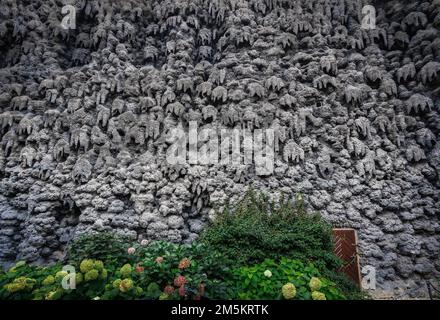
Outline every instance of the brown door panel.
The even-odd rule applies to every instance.
[[[336,255],[343,261],[343,265],[339,270],[344,273],[357,284],[361,287],[361,277],[359,263],[359,259],[357,247],[357,235],[356,230],[347,228],[333,228],[334,244],[334,251]]]

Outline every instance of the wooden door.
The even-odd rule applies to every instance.
[[[348,228],[333,228],[334,244],[334,251],[336,255],[343,261],[343,265],[340,269],[341,272],[343,272],[358,285],[361,286],[361,276],[359,264],[359,259],[357,247],[357,235],[356,230]]]

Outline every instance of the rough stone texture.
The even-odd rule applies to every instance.
[[[279,0],[111,1],[1,0],[0,8],[0,261],[5,265],[19,258],[41,263],[59,258],[66,243],[76,235],[91,230],[115,230],[138,239],[165,239],[177,242],[192,242],[213,213],[213,207],[228,198],[236,199],[250,183],[274,196],[302,192],[310,205],[336,226],[355,227],[359,232],[362,265],[376,266],[379,287],[399,295],[420,296],[427,294],[423,280],[439,277],[440,228],[439,223],[440,126],[440,1],[387,1],[372,3],[356,0]],[[169,165],[165,160],[170,129],[195,119],[201,128],[274,128],[277,148],[274,175],[257,176],[252,165],[229,166]],[[60,26],[61,6],[73,2],[77,9],[77,30],[65,31]],[[377,10],[377,29],[365,30],[360,27],[362,6],[373,3]]]

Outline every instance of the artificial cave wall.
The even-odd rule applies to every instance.
[[[275,197],[302,193],[311,209],[318,211],[335,226],[356,228],[359,234],[361,264],[375,266],[379,288],[413,296],[423,296],[425,279],[438,279],[440,272],[440,181],[440,115],[440,1],[276,0],[114,1],[0,0],[0,261],[3,266],[20,259],[40,263],[62,258],[65,246],[73,237],[84,232],[113,230],[136,239],[163,239],[175,242],[193,242],[213,213],[213,208],[228,199],[237,200],[250,185]],[[275,133],[275,167],[272,175],[259,175],[252,164],[207,165],[169,164],[165,158],[170,142],[170,129],[196,121],[200,129],[273,129]],[[76,7],[76,29],[66,30],[62,26],[62,7],[67,3]],[[373,5],[376,10],[376,28],[367,30],[361,26],[363,5]]]

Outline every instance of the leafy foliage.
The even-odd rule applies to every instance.
[[[188,296],[197,296],[198,288],[202,283],[206,288],[206,292],[205,296],[211,298],[219,298],[224,297],[226,290],[224,283],[230,274],[229,270],[224,264],[224,259],[222,254],[203,244],[181,245],[160,241],[155,241],[144,247],[138,248],[139,256],[142,257],[140,264],[145,270],[148,270],[148,279],[153,279],[163,288],[168,285],[172,285],[174,279],[179,276],[184,276],[187,282],[185,288]],[[184,268],[179,267],[184,259],[190,262],[188,266]],[[162,262],[157,262],[158,258]]]
[[[217,251],[223,253],[228,264],[232,266],[237,265],[247,265],[261,262],[267,258],[276,260],[286,257],[314,262],[318,268],[335,268],[340,265],[333,253],[332,236],[331,226],[327,223],[317,214],[307,214],[304,207],[304,201],[299,195],[295,204],[283,198],[278,203],[272,202],[263,194],[257,194],[252,188],[241,201],[234,207],[227,205],[225,210],[219,215],[212,225],[208,227],[202,235],[200,241]]]
[[[335,283],[325,278],[322,278],[318,269],[311,264],[305,264],[298,260],[282,258],[279,262],[269,259],[264,260],[262,263],[248,267],[247,266],[238,268],[233,271],[233,277],[231,282],[231,286],[238,296],[233,298],[244,299],[283,299],[282,288],[286,283],[292,283],[296,289],[295,299],[312,299],[312,289],[310,285],[311,278],[318,278],[320,285],[319,292],[324,293],[327,299],[344,299],[345,297],[337,287]]]
[[[61,269],[61,265],[56,265],[48,267],[34,267],[27,264],[22,261],[20,261],[6,272],[0,273],[0,300],[10,299],[13,300],[28,300],[33,298],[32,290],[48,276],[55,273]],[[27,285],[22,287],[18,286],[14,288],[8,285],[15,283],[17,284],[17,279],[22,279],[26,279]]]
[[[202,244],[182,245],[159,241],[143,246],[130,247],[130,245],[114,235],[96,234],[83,237],[73,244],[69,251],[68,261],[76,268],[76,290],[63,289],[60,282],[66,275],[62,270],[61,264],[48,267],[31,266],[21,262],[6,272],[0,274],[0,299],[42,299],[49,300],[62,299],[66,300],[79,299],[102,299],[111,300],[118,299],[122,300],[135,299],[194,299],[209,298],[213,299],[226,297],[226,281],[230,275],[229,269],[223,266],[223,259],[219,253]],[[87,252],[92,258],[87,258],[80,260]],[[103,264],[104,259],[96,260],[101,255],[107,262]],[[77,248],[81,243],[85,248]],[[119,252],[113,252],[118,248]]]
[[[96,233],[92,234],[86,234],[77,238],[70,243],[67,249],[67,260],[69,261],[78,263],[85,259],[89,258],[100,259],[106,263],[108,262],[123,263],[129,260],[128,259],[127,248],[129,247],[128,240],[122,237],[112,233]]]
[[[359,286],[349,279],[346,275],[335,270],[322,269],[322,275],[337,284],[337,286],[344,294],[348,300],[367,300],[372,298],[364,291],[360,290]]]

